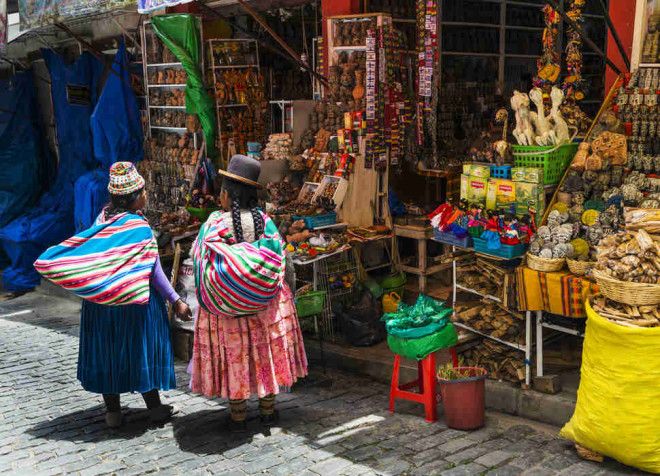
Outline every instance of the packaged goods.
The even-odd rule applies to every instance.
[[[543,185],[538,183],[515,182],[516,214],[521,215],[528,213],[529,208],[532,207],[537,211],[537,217],[542,217],[545,206],[545,195]]]
[[[490,176],[490,165],[486,164],[471,163],[463,164],[463,174],[484,179],[488,179]]]
[[[508,209],[515,205],[516,199],[516,193],[515,184],[512,180],[504,179],[489,179],[488,184],[486,204],[486,208],[491,210],[500,209]]]
[[[488,184],[487,180],[478,177],[463,175],[461,177],[461,199],[464,199],[471,203],[486,205],[486,197]]]
[[[512,177],[511,177],[514,182],[526,182],[530,183],[543,184],[543,168],[529,167],[513,167],[512,170]]]

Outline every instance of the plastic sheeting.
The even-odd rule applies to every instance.
[[[95,155],[99,168],[81,176],[75,183],[74,195],[75,199],[74,215],[76,232],[89,228],[109,199],[107,189],[109,168],[115,161],[124,161],[139,162],[143,157],[143,135],[138,104],[130,83],[129,66],[125,45],[122,41],[112,64],[112,71],[108,72],[97,104],[90,120]]]
[[[84,53],[72,65],[67,65],[60,56],[49,50],[43,50],[42,53],[49,71],[51,80],[51,91],[59,150],[59,165],[57,178],[50,191],[43,196],[35,207],[0,230],[0,242],[11,263],[3,272],[4,287],[10,291],[30,290],[39,284],[40,277],[31,264],[47,247],[60,242],[74,234],[74,184],[80,176],[95,168],[96,162],[92,152],[92,141],[90,131],[90,118],[97,101],[97,86],[104,67],[92,54]]]
[[[615,459],[625,464],[652,473],[660,474],[660,384],[660,352],[660,328],[628,327],[614,323],[595,312],[588,301],[585,301],[587,324],[585,333],[579,385],[574,415],[561,431],[560,435],[590,450]]]
[[[88,228],[92,225],[104,206],[109,200],[109,194],[107,190],[108,180],[108,171],[97,169],[81,176],[76,182],[74,190],[75,202],[74,211],[75,227],[76,233]]]
[[[19,0],[18,2],[20,17],[20,26],[21,30],[25,30],[58,22],[65,22],[70,19],[103,13],[122,8],[130,8],[135,6],[135,0],[78,0],[74,1],[66,0]]]
[[[17,73],[10,81],[0,81],[0,227],[4,226],[35,204],[42,189],[42,174],[45,169],[44,164],[45,156],[42,139],[37,121],[35,92],[32,72]]]
[[[113,163],[120,160],[124,161],[137,162],[143,159],[143,132],[137,100],[131,87],[131,81],[128,66],[128,60],[124,41],[119,46],[106,80],[94,111],[91,117],[91,128],[95,156],[104,170],[108,170]]]

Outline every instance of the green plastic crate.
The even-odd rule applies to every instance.
[[[322,314],[324,309],[326,295],[326,291],[313,291],[299,296],[295,298],[295,302],[297,313],[299,318]]]
[[[561,179],[565,170],[571,162],[578,148],[578,143],[571,143],[560,146],[555,150],[555,146],[529,146],[513,145],[512,150],[516,167],[532,167],[543,168],[544,180],[544,185],[548,185],[557,184]]]

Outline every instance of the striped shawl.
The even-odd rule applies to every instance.
[[[258,240],[252,243],[245,242],[237,243],[232,231],[231,220],[224,220],[220,212],[214,212],[201,228],[197,239],[193,246],[193,257],[198,301],[205,310],[220,317],[237,317],[254,314],[265,309],[269,303],[278,293],[284,278],[285,265],[284,245],[276,226],[268,216],[262,213],[264,220],[264,233]]]
[[[46,250],[34,263],[35,269],[45,278],[84,299],[95,303],[114,306],[136,304],[147,304],[150,297],[150,280],[152,271],[158,256],[158,248],[151,229],[145,218],[136,214],[123,213],[105,220],[105,209],[91,227],[57,245]]]

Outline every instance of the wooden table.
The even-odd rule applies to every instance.
[[[412,239],[417,241],[417,266],[412,266],[401,264],[397,265],[398,269],[407,273],[413,274],[418,276],[420,293],[426,292],[427,277],[445,269],[451,268],[451,263],[446,263],[431,265],[428,264],[427,250],[427,241],[432,239],[433,235],[433,230],[431,226],[426,227],[411,225],[394,225],[394,239],[401,238]],[[396,246],[392,247],[396,250]]]

